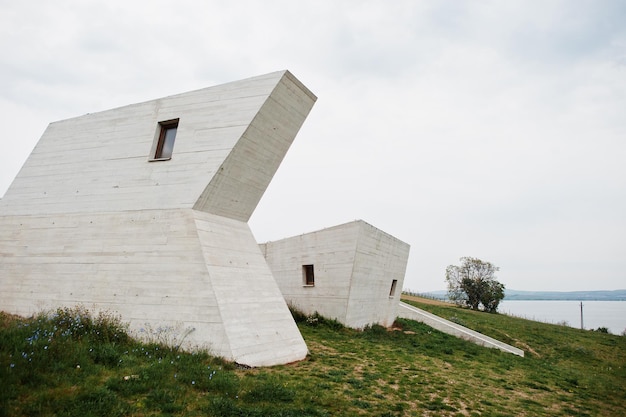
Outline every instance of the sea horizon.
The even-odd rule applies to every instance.
[[[609,333],[616,335],[624,335],[626,331],[626,300],[588,300],[584,301],[574,300],[508,300],[504,299],[497,308],[499,313],[541,322],[564,325],[575,328],[581,328],[581,323],[584,330],[597,330],[605,327]],[[582,305],[582,324],[581,321],[581,303]]]
[[[509,289],[505,289],[505,295],[504,300],[564,300],[583,301],[587,300],[608,301],[626,301],[626,289],[604,290],[587,290],[565,291],[546,291],[540,290],[536,291]],[[422,292],[416,292],[408,289],[403,292],[418,295],[447,300],[447,290],[441,290]]]

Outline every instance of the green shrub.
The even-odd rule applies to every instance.
[[[323,316],[316,312],[311,315],[306,314],[293,305],[288,305],[293,318],[296,323],[304,324],[311,327],[322,326],[335,330],[340,330],[345,329],[345,326],[336,319],[330,319]]]
[[[94,318],[89,310],[81,306],[59,308],[54,312],[50,314],[44,314],[44,318],[49,318],[55,329],[59,331],[61,335],[77,340],[87,337],[96,342],[108,343],[106,342],[127,343],[129,340],[128,329],[127,325],[123,324],[120,317],[107,312],[101,312]]]

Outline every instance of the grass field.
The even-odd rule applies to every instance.
[[[82,308],[62,309],[51,314],[25,319],[0,313],[0,416],[396,416],[626,416],[626,337],[545,324],[497,314],[480,313],[451,306],[414,299],[410,303],[525,350],[525,358],[477,346],[409,320],[399,320],[392,331],[377,326],[358,332],[321,317],[307,317],[294,313],[311,354],[302,362],[269,368],[245,369],[213,357],[204,352],[186,353],[158,344],[142,344],[129,337],[122,322],[110,315],[92,316]]]

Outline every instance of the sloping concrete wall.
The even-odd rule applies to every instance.
[[[292,362],[304,358],[308,352],[303,339],[295,325],[286,303],[249,228],[246,223],[206,213],[195,211],[195,220],[203,254],[222,323],[230,351],[227,357],[236,358],[237,362],[261,366]]]
[[[316,98],[286,70],[250,79],[62,121],[51,124],[0,203],[0,309],[26,315],[46,309],[82,304],[91,309],[116,311],[137,330],[147,324],[154,326],[171,325],[191,331],[185,340],[189,346],[209,347],[215,354],[252,366],[270,365],[300,360],[306,356],[306,346],[264,259],[246,223]],[[180,118],[172,160],[149,162],[160,121]]]
[[[351,282],[346,321],[353,327],[359,328],[375,323],[388,327],[392,325],[396,317],[408,260],[410,246],[388,234],[364,222],[359,222],[359,234]],[[391,293],[393,283],[394,289]]]
[[[405,303],[401,302],[398,314],[399,317],[413,320],[421,322],[437,330],[472,342],[479,345],[500,350],[520,356],[524,357],[524,351],[520,349],[497,340],[465,327]]]
[[[2,215],[11,215],[100,212],[108,211],[192,208],[253,122],[278,84],[286,77],[284,71],[250,79],[96,113],[51,123],[2,199]],[[159,130],[159,121],[180,118],[172,160],[148,163],[149,154]],[[252,162],[248,169],[265,164],[264,155],[259,155],[259,159]],[[301,107],[304,97],[284,105]],[[292,122],[286,123],[291,129],[291,140],[297,131]],[[295,117],[284,109],[282,117],[289,119]],[[300,94],[309,98],[309,91]],[[250,210],[250,204],[245,204],[246,210]]]
[[[288,71],[272,91],[229,154],[224,160],[194,206],[195,209],[247,222],[257,205],[283,159],[301,125],[308,114],[316,97],[294,77]]]
[[[286,300],[306,314],[317,312],[326,317],[333,318],[350,327],[361,328],[372,324],[391,325],[395,319],[409,253],[409,245],[379,230],[363,221],[356,221],[302,235],[260,245],[269,266]],[[314,265],[315,286],[309,286],[304,282],[303,265]],[[390,292],[394,279],[396,291],[392,296]]]

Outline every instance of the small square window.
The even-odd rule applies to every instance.
[[[312,265],[304,265],[302,266],[303,276],[303,284],[306,286],[313,286],[315,285],[314,274],[314,265],[310,264]]]
[[[171,159],[173,150],[174,143],[176,136],[179,119],[168,120],[170,121],[159,122],[159,134],[153,160],[167,160]]]
[[[390,297],[394,297],[396,292],[397,282],[397,281],[395,278],[392,282],[390,291],[389,296]]]

